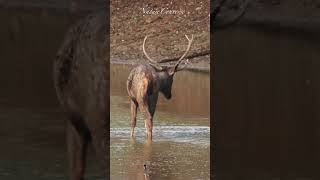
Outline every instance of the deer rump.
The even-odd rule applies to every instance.
[[[147,96],[151,96],[153,93],[155,89],[156,86],[157,88],[156,80],[154,80],[155,74],[156,73],[154,68],[150,65],[146,64],[142,65],[140,65],[134,68],[131,72],[128,78],[127,83],[127,90],[130,98],[136,103],[138,103],[136,97],[140,97],[146,100]],[[142,91],[141,92],[141,93],[138,92]],[[145,96],[143,97],[140,96]]]
[[[109,60],[107,50],[107,25],[105,21],[108,13],[104,11],[100,11],[89,15],[71,27],[69,31],[65,36],[64,41],[57,54],[53,64],[53,76],[54,84],[57,96],[63,111],[68,119],[66,122],[66,135],[67,143],[70,179],[75,180],[83,179],[85,170],[87,151],[89,144],[93,145],[97,158],[100,162],[102,171],[105,178],[109,173],[109,168],[107,168],[109,161],[109,133],[105,133],[109,131],[109,90],[108,86],[109,82]]]

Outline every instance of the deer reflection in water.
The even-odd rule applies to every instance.
[[[125,171],[133,173],[130,176],[131,178],[139,180],[151,180],[152,174],[156,172],[152,172],[153,167],[152,163],[153,161],[152,157],[153,151],[152,141],[149,139],[146,140],[145,143],[136,142],[135,138],[131,138],[130,143],[130,147],[131,145],[130,152],[127,154],[130,154],[130,162],[133,162],[133,164],[128,164],[130,165],[126,167],[129,168]],[[143,157],[139,156],[138,160],[137,158],[138,157],[133,154],[141,154],[141,149],[143,153]]]

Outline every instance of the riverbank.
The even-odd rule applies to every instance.
[[[149,35],[146,45],[147,52],[153,59],[158,60],[179,58],[183,53],[186,47],[187,40],[184,38],[184,34],[190,35],[194,34],[194,41],[190,51],[186,57],[191,60],[186,69],[210,72],[210,53],[209,11],[209,1],[189,2],[171,2],[170,0],[158,2],[154,0],[146,4],[138,1],[133,3],[116,1],[112,1],[110,5],[111,14],[110,45],[110,59],[112,64],[137,64],[147,62],[141,48],[143,39],[145,35]],[[287,0],[275,0],[271,1],[261,0],[253,0],[243,18],[234,26],[242,26],[252,28],[257,28],[258,31],[264,31],[269,30],[273,32],[282,32],[286,33],[291,32],[305,32],[314,34],[320,32],[320,0],[309,1]],[[25,2],[20,0],[4,1],[0,1],[0,7],[7,9],[18,8],[28,9],[29,8],[40,8],[50,12],[54,9],[73,14],[79,14],[79,17],[90,12],[100,9],[104,6],[104,1],[100,0],[95,0],[90,3],[84,0],[64,1],[49,1],[32,0]],[[146,14],[145,9],[164,9],[171,10],[180,10],[183,14]]]
[[[199,2],[165,1],[160,1],[152,0],[147,4],[143,2],[126,3],[115,1],[111,1],[111,22],[110,39],[111,63],[116,64],[136,64],[148,62],[142,50],[142,43],[145,36],[149,36],[145,46],[146,50],[150,57],[156,61],[167,59],[177,59],[183,54],[186,49],[188,40],[184,37],[185,34],[189,36],[193,35],[194,39],[193,43],[186,57],[190,64],[186,66],[187,70],[210,72],[210,43],[209,20],[209,1],[204,0]],[[182,12],[178,14],[151,14],[145,13],[147,10],[156,12],[157,10],[161,11],[162,9]],[[172,66],[175,62],[166,65]]]
[[[185,70],[191,71],[194,72],[200,72],[209,73],[210,71],[210,63],[209,59],[210,59],[209,55],[205,55],[207,56],[203,56],[197,57],[192,59],[188,65],[186,65]],[[114,60],[114,59],[109,62],[112,64],[117,64],[130,65],[135,66],[141,64],[146,63],[147,60],[142,60],[144,59],[138,60]],[[172,67],[174,66],[171,64],[166,64],[167,66]]]

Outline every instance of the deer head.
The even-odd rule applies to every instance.
[[[142,47],[143,49],[144,54],[147,58],[149,60],[149,64],[154,67],[158,74],[158,75],[160,82],[160,89],[159,89],[166,98],[169,99],[171,98],[171,92],[174,74],[179,71],[183,70],[186,66],[188,60],[185,61],[184,66],[180,66],[184,58],[187,54],[190,49],[193,40],[193,36],[192,34],[190,39],[186,34],[185,36],[188,41],[188,45],[186,50],[182,56],[178,59],[174,66],[169,66],[163,65],[161,61],[158,62],[150,58],[145,49],[145,43],[148,37],[149,36],[145,36]]]

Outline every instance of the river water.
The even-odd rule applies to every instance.
[[[210,77],[208,73],[190,72],[184,71],[176,74],[174,81],[171,100],[166,100],[161,94],[158,104],[154,119],[153,142],[147,142],[145,136],[144,119],[139,112],[137,119],[136,138],[130,139],[130,105],[126,90],[126,81],[130,71],[134,67],[127,65],[111,65],[110,72],[111,70],[111,129],[110,133],[111,141],[111,179],[135,179],[139,180],[144,178],[143,164],[147,165],[147,173],[150,179],[209,179],[210,161],[210,116],[209,118],[210,110]]]

